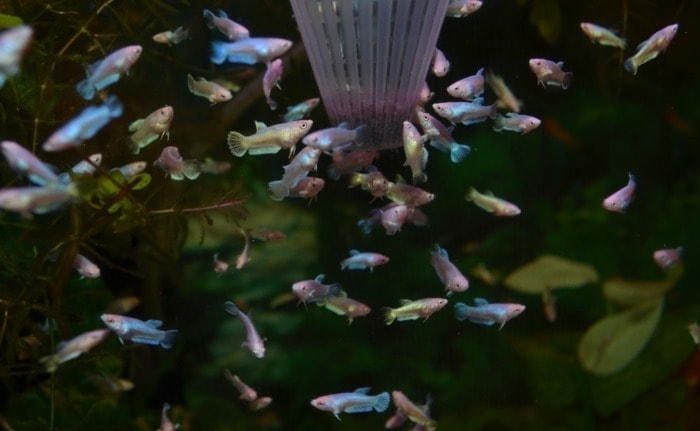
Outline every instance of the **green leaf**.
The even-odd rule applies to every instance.
[[[9,15],[3,14],[0,13],[0,29],[4,29],[14,27],[22,24],[23,22],[21,18],[16,16]]]
[[[146,173],[142,173],[133,177],[129,182],[131,190],[139,190],[145,188],[151,181],[151,176]]]

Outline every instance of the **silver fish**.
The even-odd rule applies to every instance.
[[[256,358],[263,358],[265,353],[265,348],[263,340],[256,329],[249,315],[247,315],[237,308],[233,302],[228,301],[224,303],[226,312],[241,319],[246,331],[247,335],[246,341],[242,343],[242,347],[247,347]]]
[[[158,320],[149,320],[145,322],[135,318],[112,314],[102,314],[101,319],[105,325],[117,335],[122,344],[126,339],[136,343],[160,346],[167,349],[172,347],[178,332],[177,330],[170,330],[166,331],[157,329],[162,326],[162,322]]]
[[[129,69],[133,66],[140,57],[142,51],[142,47],[138,45],[132,45],[120,49],[112,53],[103,59],[96,62],[86,68],[86,72],[87,78],[76,85],[76,90],[84,99],[89,100],[94,98],[95,92],[103,89],[119,80],[122,74],[128,74]]]

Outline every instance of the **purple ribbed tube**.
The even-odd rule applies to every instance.
[[[444,18],[449,0],[290,0],[327,113],[332,123],[349,122],[353,127],[364,123],[369,129],[369,138],[358,147],[369,149],[382,149],[402,146],[402,122],[410,119],[419,98],[419,93],[426,76]]]

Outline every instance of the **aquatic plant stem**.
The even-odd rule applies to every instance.
[[[202,207],[188,208],[179,209],[175,208],[171,208],[167,209],[150,211],[149,214],[154,215],[164,214],[183,213],[200,212],[218,209],[223,209],[241,205],[246,201],[243,199],[239,199],[225,202],[220,204]]]
[[[2,344],[2,340],[3,340],[6,328],[6,326],[8,319],[8,315],[9,305],[6,305],[5,308],[3,322],[2,327],[0,330],[0,344]]]
[[[52,62],[46,75],[41,85],[36,106],[37,112],[34,117],[34,125],[32,143],[32,152],[35,153],[38,141],[38,130],[39,120],[38,111],[42,105],[44,93],[48,85],[49,78],[51,77],[56,66],[58,60],[72,45],[83,32],[87,33],[87,26],[106,8],[115,0],[108,0],[96,10],[94,14],[90,16],[77,32],[71,37],[56,55],[56,59]]]

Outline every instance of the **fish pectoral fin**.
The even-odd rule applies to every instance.
[[[371,387],[362,387],[357,389],[352,393],[367,394],[368,394],[371,389]]]
[[[128,131],[133,132],[135,131],[143,124],[144,120],[145,119],[138,119],[131,123],[128,128]]]

